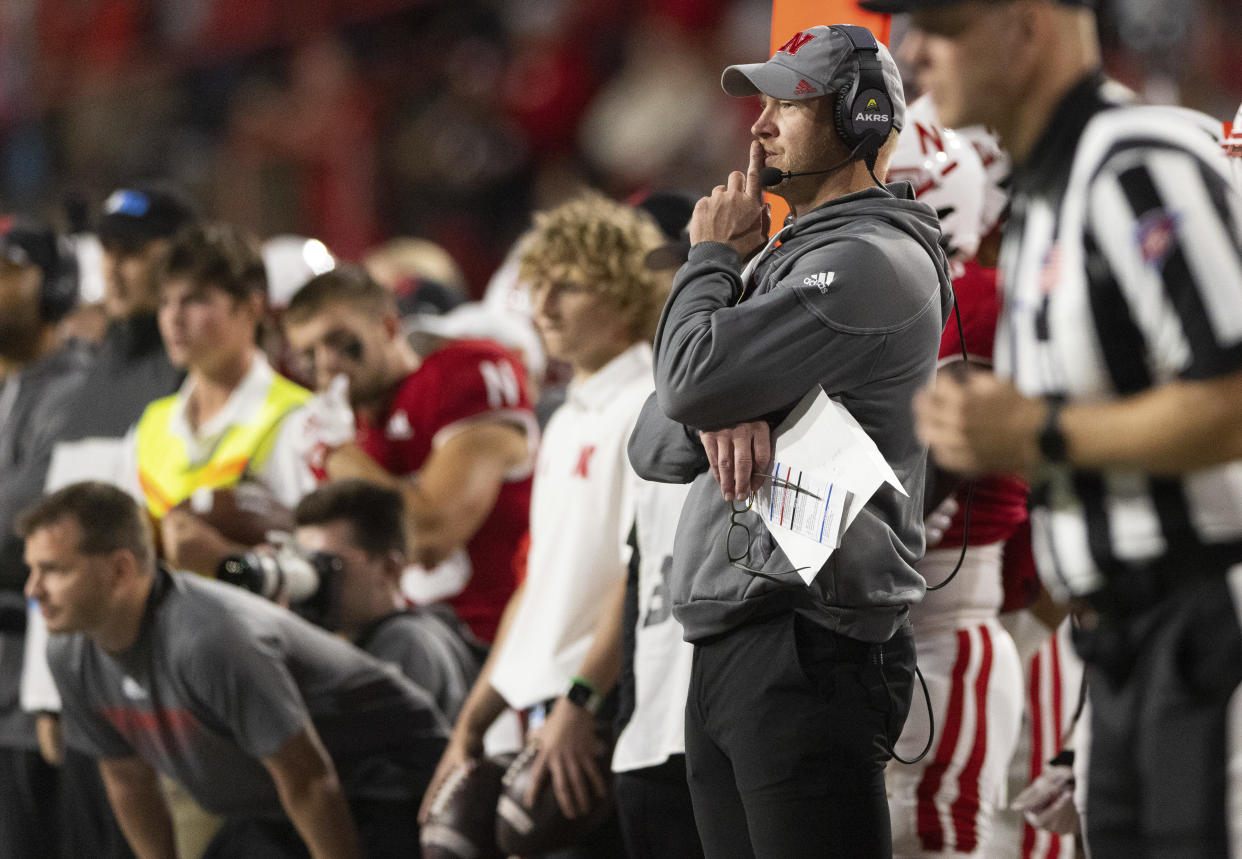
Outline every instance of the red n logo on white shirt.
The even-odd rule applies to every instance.
[[[581,448],[578,460],[573,472],[574,476],[579,476],[583,478],[588,478],[589,462],[596,449],[596,445],[586,445]]]

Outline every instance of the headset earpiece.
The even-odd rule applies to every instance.
[[[851,42],[854,48],[855,73],[850,82],[838,91],[836,108],[834,114],[837,133],[850,149],[858,153],[872,171],[880,150],[893,128],[893,113],[892,100],[885,83],[879,53],[879,46],[871,33],[864,28],[851,25],[837,25],[833,28],[841,31]]]
[[[68,240],[58,236],[56,242],[57,258],[55,271],[43,271],[40,295],[40,311],[42,319],[46,322],[57,322],[66,316],[76,306],[79,295],[79,269],[76,255]]]
[[[854,99],[852,94],[856,77],[854,81],[842,87],[837,93],[834,115],[836,130],[843,142],[852,150],[856,144],[850,120]]]

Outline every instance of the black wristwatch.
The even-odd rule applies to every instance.
[[[1059,397],[1050,397],[1045,400],[1048,407],[1045,419],[1038,437],[1038,446],[1041,455],[1046,462],[1053,464],[1061,464],[1066,462],[1068,455],[1067,442],[1060,425],[1060,414],[1064,401]]]
[[[604,699],[589,682],[579,677],[573,677],[565,697],[573,704],[585,710],[592,715],[598,714]]]

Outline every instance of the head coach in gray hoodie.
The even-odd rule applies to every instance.
[[[889,52],[864,28],[841,25],[798,32],[766,63],[728,67],[721,84],[733,96],[759,96],[749,165],[697,204],[690,226],[691,249],[662,315],[655,343],[656,394],[647,402],[630,443],[631,463],[645,479],[694,484],[680,518],[668,585],[676,614],[695,650],[686,721],[687,775],[707,856],[885,856],[892,853],[883,772],[908,711],[914,676],[914,649],[907,619],[909,605],[922,597],[925,583],[912,566],[924,551],[921,511],[926,450],[914,437],[912,394],[931,380],[952,296],[935,213],[914,199],[908,185],[881,185],[906,110],[899,74]],[[770,458],[769,430],[815,385],[844,405],[873,439],[909,495],[884,487],[867,503],[810,586],[805,585],[758,517],[738,504],[763,482]],[[792,215],[770,242],[763,186],[786,198]]]

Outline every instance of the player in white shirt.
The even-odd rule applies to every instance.
[[[519,271],[530,288],[535,322],[549,356],[568,362],[574,372],[565,403],[549,420],[538,456],[531,507],[531,540],[526,579],[507,606],[493,650],[463,709],[428,796],[455,764],[482,754],[484,732],[508,706],[528,712],[539,754],[535,764],[536,788],[548,777],[560,806],[570,818],[587,810],[595,796],[605,796],[607,772],[600,769],[599,735],[608,711],[600,709],[619,674],[622,608],[637,479],[627,464],[626,444],[640,408],[653,387],[649,339],[662,302],[666,278],[645,266],[645,257],[664,240],[655,224],[630,208],[590,194],[537,216],[534,230],[524,241]],[[614,832],[581,845],[582,855],[607,856],[622,848]]]

